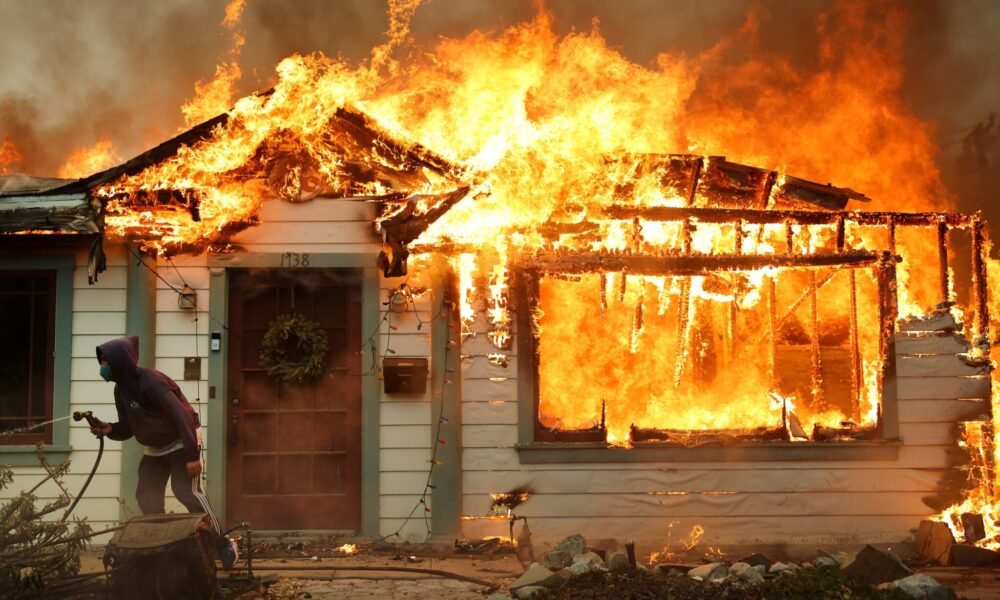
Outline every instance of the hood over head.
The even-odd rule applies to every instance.
[[[120,382],[134,378],[138,373],[139,341],[138,336],[129,336],[108,341],[96,348],[98,363],[105,359],[111,368],[111,381]]]

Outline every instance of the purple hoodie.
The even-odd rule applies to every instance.
[[[134,436],[139,443],[151,447],[163,447],[180,439],[183,443],[183,452],[187,462],[198,460],[200,456],[197,441],[198,416],[175,382],[157,369],[138,367],[139,341],[138,336],[129,336],[109,341],[96,348],[98,361],[106,360],[111,367],[111,380],[116,383],[114,391],[115,403],[118,414],[118,423],[111,423],[110,439],[122,441]]]

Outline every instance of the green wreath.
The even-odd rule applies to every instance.
[[[271,377],[280,382],[299,383],[316,379],[326,371],[326,357],[328,349],[327,334],[318,323],[296,313],[290,313],[279,316],[270,323],[261,343],[260,363]],[[286,357],[287,344],[292,338],[296,340],[295,344],[297,348],[304,351],[306,355],[296,363]]]

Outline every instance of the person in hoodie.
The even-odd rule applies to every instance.
[[[165,513],[165,492],[168,478],[175,497],[192,513],[206,513],[219,541],[220,556],[226,569],[236,560],[235,544],[223,535],[221,526],[200,486],[202,468],[198,435],[199,420],[197,414],[178,386],[170,377],[155,369],[138,367],[139,339],[135,335],[107,341],[96,349],[102,379],[115,383],[114,396],[119,421],[113,423],[98,422],[91,432],[121,442],[133,437],[143,446],[143,456],[139,464],[136,498],[143,514]]]

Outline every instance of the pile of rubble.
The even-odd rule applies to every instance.
[[[510,593],[490,596],[489,600],[538,599],[562,597],[558,592],[586,580],[589,585],[603,574],[607,578],[617,578],[615,586],[621,595],[629,577],[642,580],[644,586],[657,582],[676,594],[681,582],[689,597],[710,598],[759,597],[772,588],[810,573],[830,574],[835,582],[846,582],[869,589],[877,597],[900,598],[943,600],[955,598],[954,592],[926,575],[914,574],[895,555],[867,546],[857,553],[820,554],[816,559],[801,563],[772,561],[758,552],[735,562],[718,561],[697,565],[673,564],[644,565],[636,562],[631,547],[627,553],[589,548],[581,535],[573,535],[562,540],[537,562],[533,562],[521,576],[509,586]]]

